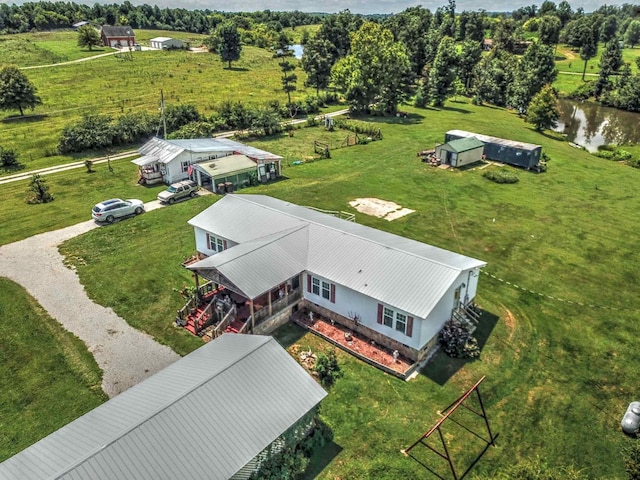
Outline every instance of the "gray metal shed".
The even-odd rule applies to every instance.
[[[534,169],[538,167],[540,161],[542,149],[541,145],[532,144],[510,140],[459,130],[451,130],[445,133],[445,142],[463,138],[475,137],[484,143],[484,155],[488,159],[529,169]]]
[[[150,480],[167,479],[214,480],[248,478],[267,448],[291,428],[299,426],[327,394],[314,379],[271,337],[252,335],[224,334],[144,381],[110,400],[0,464],[0,478],[4,480],[46,479],[85,480]]]

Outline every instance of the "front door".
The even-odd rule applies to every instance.
[[[453,306],[454,310],[458,308],[459,308],[460,302],[461,286],[458,286],[454,293],[454,302]]]

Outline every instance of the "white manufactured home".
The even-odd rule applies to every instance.
[[[487,264],[482,261],[335,217],[315,210],[263,195],[233,195],[226,196],[188,222],[194,227],[196,247],[200,260],[186,266],[198,275],[225,287],[251,306],[249,322],[256,323],[256,302],[268,310],[268,316],[277,314],[272,292],[284,292],[299,302],[294,308],[305,307],[359,332],[378,343],[396,350],[409,359],[420,360],[436,345],[439,332],[452,315],[464,315],[465,310],[472,305],[476,294],[480,269]],[[292,302],[288,300],[283,306],[291,309]]]

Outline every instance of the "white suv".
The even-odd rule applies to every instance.
[[[157,199],[162,203],[166,203],[173,204],[177,200],[187,197],[193,197],[197,195],[198,185],[194,181],[188,180],[175,183],[169,186],[166,190],[161,192],[157,195]]]
[[[92,217],[97,221],[111,223],[117,218],[123,217],[135,214],[135,216],[144,212],[144,204],[141,200],[133,199],[124,200],[118,199],[110,199],[97,204],[92,208]]]

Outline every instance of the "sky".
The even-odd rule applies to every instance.
[[[196,9],[207,9],[225,11],[254,11],[268,9],[275,11],[285,11],[298,10],[308,12],[323,12],[332,13],[347,9],[354,13],[364,14],[379,13],[398,13],[410,7],[421,5],[433,11],[437,8],[447,4],[447,0],[324,0],[320,1],[304,0],[159,0],[129,0],[136,5],[146,3],[152,5],[156,4],[161,7]],[[456,0],[456,11],[483,9],[487,11],[510,12],[520,7],[535,4],[539,6],[542,2],[537,0],[485,0],[481,1],[473,0]],[[603,4],[612,5],[621,5],[625,3],[637,3],[632,0],[570,0],[569,2],[574,10],[581,7],[588,12],[596,9]],[[121,3],[125,0],[100,0],[99,3]],[[73,0],[79,3],[94,4],[96,0]],[[0,0],[0,3],[23,3],[19,1]],[[553,2],[557,4],[562,0],[557,0]]]

